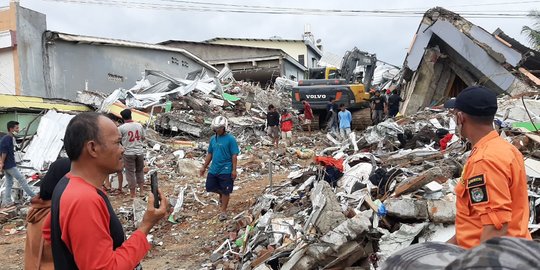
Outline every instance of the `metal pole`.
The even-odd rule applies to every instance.
[[[273,187],[273,178],[272,180],[273,166],[272,161],[269,161],[268,164],[269,175],[269,179],[270,191],[272,191]]]

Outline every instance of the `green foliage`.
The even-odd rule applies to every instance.
[[[529,12],[528,16],[532,18],[534,22],[532,26],[523,26],[522,29],[521,33],[526,35],[533,49],[538,50],[540,50],[540,11],[536,10],[533,10]]]

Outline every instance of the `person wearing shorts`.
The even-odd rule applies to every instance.
[[[201,178],[210,164],[210,168],[206,180],[206,191],[219,194],[219,199],[220,211],[219,220],[223,221],[227,219],[227,208],[234,185],[234,181],[237,176],[237,158],[239,151],[237,142],[233,135],[227,133],[227,128],[228,122],[226,118],[222,116],[217,116],[212,122],[212,128],[216,134],[211,139],[208,149],[208,153],[205,159],[205,162],[199,173]]]

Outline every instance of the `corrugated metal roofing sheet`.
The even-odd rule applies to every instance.
[[[50,109],[41,119],[37,131],[23,157],[22,166],[29,167],[39,170],[45,169],[51,163],[56,160],[63,146],[63,140],[68,123],[75,116],[70,114],[60,113]]]
[[[200,58],[189,52],[183,49],[173,47],[169,46],[152,44],[140,42],[136,42],[123,40],[106,38],[85,36],[75,35],[57,32],[49,32],[53,35],[53,39],[55,38],[66,41],[93,44],[112,45],[117,46],[132,47],[143,48],[166,51],[172,51],[181,53],[202,65],[203,66],[217,73],[219,72],[216,68],[212,66]]]

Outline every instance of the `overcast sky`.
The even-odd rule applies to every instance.
[[[38,0],[21,0],[21,5],[47,15],[47,29],[68,33],[140,41],[154,43],[170,39],[200,41],[216,37],[259,38],[268,38],[274,36],[290,39],[301,39],[305,24],[309,24],[316,39],[321,39],[325,50],[340,55],[355,46],[362,50],[377,54],[378,58],[400,66],[405,58],[407,49],[423,15],[412,17],[348,16],[319,15],[249,14],[152,9],[142,9],[75,3]],[[227,4],[239,4],[296,8],[375,10],[403,9],[424,11],[432,7],[441,6],[455,12],[476,11],[480,12],[495,11],[506,12],[519,11],[525,13],[533,9],[540,9],[540,1],[507,0],[478,1],[462,0],[445,1],[439,0],[378,1],[356,0],[298,0],[294,1],[278,0],[190,0],[194,2],[210,2]],[[520,32],[523,25],[532,25],[532,20],[528,18],[503,19],[499,18],[467,18],[491,33],[498,27],[509,35],[526,44],[526,39]],[[183,5],[182,1],[148,0],[125,0],[152,3],[161,3],[175,5]],[[8,5],[9,0],[0,0],[0,6]]]

